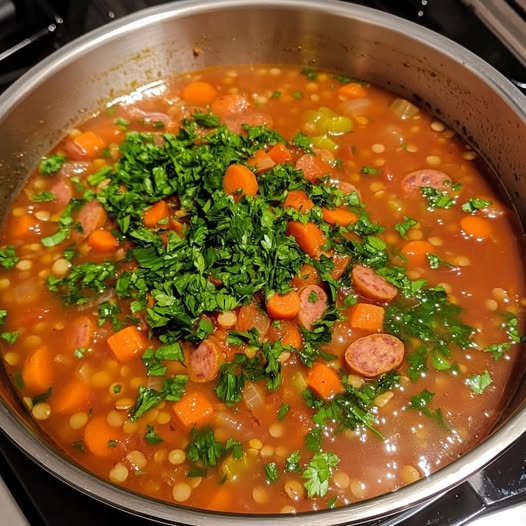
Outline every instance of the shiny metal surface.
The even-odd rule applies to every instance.
[[[88,116],[117,95],[170,74],[215,65],[250,63],[299,63],[356,75],[418,102],[464,136],[479,151],[495,171],[517,209],[526,223],[526,101],[522,94],[490,66],[456,44],[421,27],[398,18],[355,5],[328,0],[212,0],[207,2],[188,0],[137,13],[88,34],[47,59],[12,86],[0,98],[0,126],[4,133],[0,145],[0,210],[4,210],[11,197],[37,161],[69,127]],[[517,385],[510,386],[509,401],[493,434],[467,455],[426,479],[398,491],[345,508],[294,516],[252,516],[249,523],[264,526],[280,522],[305,526],[355,524],[401,511],[452,487],[489,462],[526,430],[524,363],[517,373]],[[37,431],[16,399],[11,395],[5,379],[1,384],[0,424],[7,434],[41,465],[71,485],[111,505],[169,524],[220,525],[246,525],[247,517],[192,510],[147,499],[110,485],[69,462]]]

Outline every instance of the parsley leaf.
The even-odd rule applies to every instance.
[[[0,250],[0,265],[4,268],[9,270],[14,267],[20,258],[16,255],[15,246],[9,245],[1,249]]]
[[[328,491],[330,477],[333,468],[337,466],[339,462],[339,457],[333,453],[329,452],[321,452],[314,455],[302,475],[302,477],[305,481],[304,486],[307,491],[308,498],[311,498],[315,496],[322,497],[326,495]]]
[[[466,379],[466,383],[470,388],[474,394],[478,395],[483,393],[487,387],[493,383],[490,373],[486,370],[481,374],[471,376]]]
[[[144,438],[148,444],[153,445],[163,442],[163,439],[156,433],[154,428],[151,424],[147,424],[146,429],[147,427],[147,430],[144,436]]]
[[[481,209],[483,209],[491,205],[493,202],[480,198],[471,198],[461,206],[462,210],[466,212],[471,213]]]
[[[432,187],[421,187],[421,192],[424,197],[426,197],[428,203],[428,207],[431,209],[440,208],[447,209],[452,207],[456,202],[449,196],[448,192],[438,190]]]
[[[277,415],[278,421],[279,421],[283,420],[288,413],[290,409],[290,405],[285,402],[283,402],[278,409]]]
[[[448,427],[444,419],[440,408],[435,410],[431,410],[428,406],[435,394],[425,389],[420,394],[412,396],[409,403],[404,409],[411,409],[420,411],[425,415],[436,420],[438,423],[447,428]]]
[[[51,192],[46,191],[42,191],[36,194],[35,194],[31,197],[31,201],[36,202],[49,202],[55,200],[56,198],[55,194]]]
[[[277,466],[275,462],[265,463],[266,480],[271,483],[277,481],[279,478],[279,474]]]
[[[224,445],[216,440],[212,429],[210,428],[198,429],[194,427],[190,434],[190,442],[186,448],[186,452],[188,457],[192,462],[197,463],[206,467],[212,467],[216,466],[218,462],[225,454],[225,449]]]
[[[286,458],[285,463],[284,472],[301,472],[301,468],[299,463],[301,459],[300,454],[298,450],[295,450]]]
[[[51,175],[59,171],[62,166],[66,160],[66,156],[56,154],[46,158],[42,159],[39,166],[40,173],[47,175]]]
[[[394,228],[399,234],[402,238],[406,237],[407,233],[411,228],[417,224],[416,220],[407,216],[404,216],[403,221],[399,223],[396,224]]]
[[[310,68],[306,67],[305,67],[300,70],[300,74],[304,75],[305,76],[310,80],[316,80],[318,77],[318,73]]]

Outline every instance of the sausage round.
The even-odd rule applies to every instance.
[[[345,352],[344,356],[346,365],[351,371],[364,377],[371,378],[375,377],[395,369],[400,365],[404,357],[404,346],[403,342],[394,336],[387,334],[381,333],[369,335],[359,338],[349,345]]]
[[[85,239],[95,230],[103,225],[106,220],[106,212],[100,203],[95,198],[94,200],[89,201],[82,206],[78,212],[76,219],[82,228],[82,232],[73,232],[81,239]]]
[[[430,187],[440,191],[448,190],[451,186],[451,178],[445,173],[441,171],[430,169],[424,169],[420,170],[414,171],[405,176],[402,181],[402,186],[406,192],[413,192],[423,187]]]
[[[397,288],[389,283],[382,277],[378,275],[375,271],[368,267],[363,265],[355,265],[351,272],[353,287],[357,293],[368,299],[376,301],[390,301],[395,298],[398,292]]]
[[[320,319],[321,319],[326,309],[327,309],[328,301],[327,295],[321,287],[316,285],[308,285],[301,290],[299,294],[300,298],[300,309],[298,315],[298,320],[301,325],[308,330],[311,330],[313,324]]]
[[[221,351],[217,345],[210,340],[203,340],[196,349],[191,352],[189,360],[190,376],[192,381],[202,383],[208,382],[216,378],[219,372],[219,369],[223,361],[223,356]]]

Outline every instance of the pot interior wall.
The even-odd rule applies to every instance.
[[[0,147],[0,209],[6,210],[13,194],[38,161],[69,128],[85,119],[115,97],[142,85],[170,75],[214,65],[257,63],[278,63],[300,64],[347,73],[371,82],[418,102],[467,139],[480,152],[499,176],[495,183],[505,187],[522,220],[526,223],[526,158],[524,147],[526,140],[525,112],[519,110],[521,94],[514,92],[506,99],[503,94],[512,87],[499,87],[500,77],[489,66],[482,72],[490,79],[485,83],[474,69],[481,66],[467,54],[460,59],[454,57],[459,48],[453,44],[444,52],[435,46],[445,41],[415,26],[410,33],[396,20],[359,7],[327,2],[303,2],[291,7],[291,3],[275,0],[270,7],[259,6],[257,1],[234,5],[219,11],[220,2],[176,4],[177,17],[166,8],[149,11],[148,15],[132,17],[127,26],[117,26],[82,38],[76,46],[62,51],[59,57],[48,60],[9,90],[0,101],[0,124],[4,132]],[[503,422],[523,404],[526,387],[519,374],[516,393],[503,415]],[[21,418],[25,414],[3,383],[1,393],[8,406]]]

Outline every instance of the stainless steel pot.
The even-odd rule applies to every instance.
[[[96,30],[49,57],[18,81],[0,97],[0,123],[3,135],[0,144],[0,202],[4,208],[39,159],[68,128],[120,94],[170,74],[215,65],[250,63],[279,63],[304,64],[353,74],[421,104],[470,141],[499,176],[494,183],[505,188],[525,224],[526,216],[526,99],[499,73],[471,53],[433,32],[401,19],[358,6],[327,0],[189,0],[143,11]],[[456,485],[500,454],[526,430],[526,378],[523,363],[494,431],[471,452],[430,477],[392,493],[341,509],[278,518],[292,525],[329,525],[357,523],[401,511]],[[135,514],[168,523],[236,525],[247,524],[247,517],[192,510],[144,498],[110,485],[68,461],[36,427],[11,392],[2,369],[0,424],[7,435],[38,463],[70,485],[102,501]],[[251,517],[250,524],[273,525],[276,517]]]

